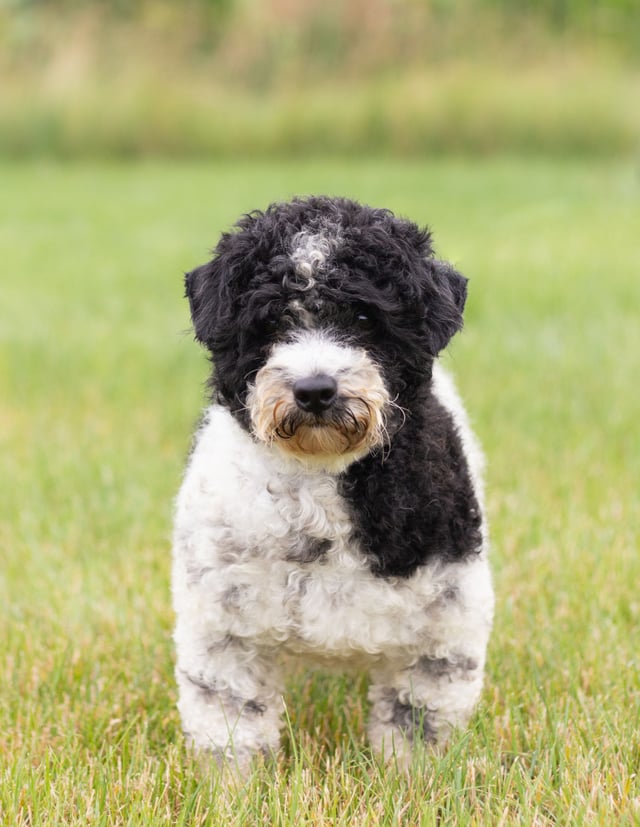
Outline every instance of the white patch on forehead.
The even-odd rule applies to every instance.
[[[299,232],[292,238],[292,246],[291,259],[294,264],[296,274],[298,278],[293,284],[289,283],[285,285],[307,292],[315,286],[317,274],[325,268],[327,261],[339,241],[336,229],[332,238],[328,233],[328,227],[326,232],[313,233],[306,231]]]
[[[313,329],[315,326],[315,319],[313,313],[298,299],[293,299],[287,306],[293,320],[295,320],[296,325],[301,328]],[[317,305],[321,304],[318,300]]]
[[[293,379],[319,374],[338,375],[343,371],[355,371],[365,362],[370,362],[364,350],[341,344],[324,331],[304,331],[298,333],[293,341],[278,344],[273,348],[268,361],[269,368],[282,371]]]

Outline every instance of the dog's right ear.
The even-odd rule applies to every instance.
[[[206,346],[210,346],[215,330],[217,311],[219,305],[218,296],[220,277],[220,266],[217,260],[213,260],[185,274],[185,295],[189,301],[191,316],[196,339]]]

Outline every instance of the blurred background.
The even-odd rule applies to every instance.
[[[423,156],[429,153],[481,153],[512,152],[603,155],[637,150],[640,133],[640,13],[635,0],[275,0],[4,0],[0,8],[0,153],[11,156],[172,156],[177,157],[286,156],[323,153]]]
[[[640,501],[640,413],[637,393],[640,346],[640,10],[635,0],[0,0],[0,823],[9,825],[250,824],[415,824],[638,824]],[[224,813],[224,801],[199,790],[197,771],[185,759],[175,705],[170,582],[171,513],[194,426],[205,401],[209,364],[191,334],[182,273],[205,261],[220,234],[242,213],[279,199],[313,192],[346,195],[432,226],[437,253],[470,278],[464,330],[442,358],[455,374],[488,458],[487,496],[498,606],[486,690],[470,739],[398,797],[385,774],[371,776],[365,745],[366,685],[300,675],[290,686],[288,753],[304,756],[290,776],[287,759],[277,765],[267,819],[256,794],[256,817]],[[302,789],[313,801],[307,817],[279,818]],[[431,802],[433,821],[424,818],[424,801]]]

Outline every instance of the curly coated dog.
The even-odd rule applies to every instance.
[[[273,205],[240,218],[233,231],[222,235],[211,261],[185,276],[196,339],[209,350],[213,364],[212,396],[195,441],[176,506],[173,579],[179,708],[187,741],[198,751],[246,772],[253,756],[277,751],[283,707],[283,676],[293,656],[309,663],[367,670],[370,674],[368,735],[373,749],[404,767],[425,744],[444,746],[453,728],[465,725],[480,696],[493,608],[482,491],[483,458],[451,379],[437,363],[437,356],[461,327],[467,280],[451,266],[434,257],[430,232],[383,209],[374,209],[343,198],[311,197]]]

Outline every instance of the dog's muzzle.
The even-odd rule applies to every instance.
[[[378,367],[372,362],[364,350],[333,345],[325,361],[331,363],[329,371],[320,364],[312,365],[312,369],[303,373],[299,363],[299,344],[280,346],[256,375],[255,383],[250,387],[247,403],[254,435],[261,441],[299,459],[317,460],[328,467],[345,466],[383,443],[386,431],[385,420],[389,402],[389,396]],[[314,353],[314,362],[320,363],[322,354]]]

